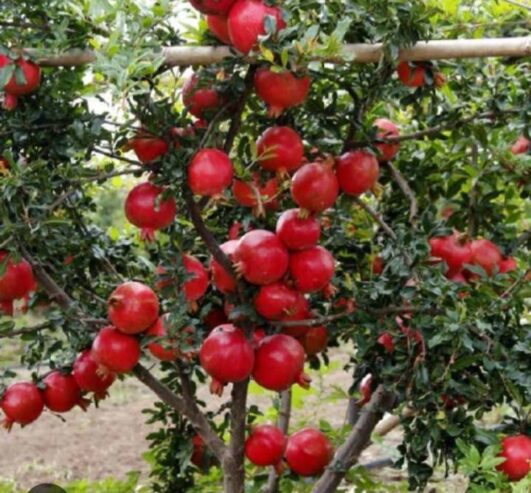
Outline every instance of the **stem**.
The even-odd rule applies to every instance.
[[[396,234],[376,211],[366,203],[358,197],[355,197],[354,199],[356,203],[362,207],[380,226],[384,232],[394,240],[398,239],[397,238]]]
[[[391,162],[385,162],[391,173],[393,179],[397,184],[401,190],[408,199],[410,203],[409,216],[409,222],[413,225],[418,211],[418,207],[416,198],[414,194],[407,181],[399,171],[395,168]]]

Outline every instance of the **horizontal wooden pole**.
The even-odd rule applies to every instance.
[[[435,40],[420,42],[409,48],[401,49],[399,56],[400,60],[417,61],[468,58],[499,57],[521,57],[531,55],[531,36],[525,37],[478,39]],[[191,47],[185,46],[165,47],[162,53],[167,65],[173,66],[194,65],[208,65],[218,63],[229,57],[238,56],[227,46],[210,47],[204,46]],[[343,46],[342,56],[324,58],[316,56],[314,60],[340,64],[345,63],[372,63],[380,60],[384,52],[382,44],[348,44]],[[63,66],[79,66],[95,62],[96,55],[89,51],[72,51],[63,54],[46,56],[37,58],[40,65],[52,67]],[[26,50],[31,54],[32,50]]]

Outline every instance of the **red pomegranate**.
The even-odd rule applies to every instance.
[[[80,389],[85,392],[93,392],[95,396],[96,400],[103,400],[107,395],[107,390],[114,383],[116,376],[111,372],[98,372],[99,366],[92,356],[91,350],[87,349],[79,354],[74,362],[72,375]]]
[[[335,266],[334,258],[330,252],[321,246],[317,246],[298,252],[294,252],[290,255],[289,266],[290,274],[294,281],[297,289],[302,292],[306,293],[319,291],[325,288],[330,282],[334,274]]]
[[[310,248],[316,245],[319,240],[321,232],[321,226],[319,220],[313,217],[303,218],[300,209],[291,209],[282,213],[277,222],[276,227],[276,234],[288,249],[293,250],[302,250]]]
[[[300,293],[295,302],[284,317],[282,317],[281,321],[286,322],[295,322],[313,319],[312,315],[310,311],[309,302],[302,293]],[[302,338],[309,330],[309,325],[291,325],[282,327],[282,333],[297,338]]]
[[[291,312],[290,311],[297,302],[300,293],[291,289],[282,282],[279,282],[262,286],[254,300],[254,305],[257,312],[263,317],[269,320],[280,320]]]
[[[292,385],[297,383],[304,388],[309,388],[310,378],[304,374],[304,364],[305,356],[304,349],[300,343],[293,337],[283,334],[275,334],[264,338],[259,342],[255,354],[255,363],[252,371],[252,375],[255,381],[261,386],[269,390],[273,390],[279,392],[287,389]]]
[[[373,126],[377,127],[379,130],[375,136],[379,139],[394,137],[398,137],[399,135],[398,127],[390,120],[383,118],[379,118],[374,121]],[[393,159],[399,150],[400,145],[397,141],[396,143],[379,143],[375,146],[379,152],[378,160],[381,162],[389,161]]]
[[[283,126],[275,126],[267,129],[260,137],[256,143],[258,164],[266,170],[282,174],[298,169],[302,163],[304,150],[302,140],[298,133],[289,127]]]
[[[213,330],[217,326],[228,323],[227,317],[223,308],[218,307],[214,307],[203,317],[202,321],[208,330],[209,331]]]
[[[44,408],[44,401],[41,393],[35,384],[28,382],[19,382],[9,386],[0,398],[0,407],[6,416],[1,425],[9,431],[13,424],[17,423],[23,426],[27,425],[35,421],[41,414]]]
[[[213,35],[221,42],[226,45],[230,45],[231,43],[230,37],[228,29],[228,21],[227,17],[218,15],[207,15],[206,18],[208,28]]]
[[[235,48],[242,53],[247,54],[258,45],[258,37],[266,34],[265,21],[267,16],[274,18],[276,22],[276,30],[278,31],[286,27],[285,23],[282,18],[282,11],[277,7],[272,7],[267,5],[261,0],[237,0],[228,15],[228,27],[230,39]]]
[[[300,342],[304,348],[307,355],[312,356],[317,354],[325,350],[327,346],[328,338],[328,332],[324,326],[319,326],[317,327],[312,327],[308,328],[304,336],[300,338]]]
[[[23,297],[31,291],[34,290],[36,285],[31,265],[26,260],[22,258],[16,263],[10,256],[6,263],[4,271],[0,276],[0,301],[11,301]],[[5,258],[9,255],[7,251],[0,251],[0,263],[5,262]]]
[[[232,6],[236,0],[189,0],[193,7],[202,13],[206,14],[221,15],[226,15],[230,10]]]
[[[41,74],[40,67],[31,61],[20,58],[15,61],[4,55],[0,54],[0,69],[1,69],[8,65],[15,64],[16,66],[15,70],[21,70],[25,81],[20,84],[15,74],[12,75],[3,88],[4,93],[14,96],[22,96],[34,92],[39,87]]]
[[[212,276],[212,282],[217,289],[224,294],[228,294],[234,292],[236,288],[236,284],[233,279],[217,261],[213,258],[211,258],[209,266]],[[224,243],[219,247],[231,261],[239,242],[236,240],[230,240]]]
[[[129,141],[129,144],[135,153],[138,159],[142,163],[149,163],[154,161],[168,152],[169,148],[168,143],[163,139],[150,134],[146,132],[139,132],[134,138]]]
[[[337,178],[331,166],[327,163],[314,162],[306,164],[297,171],[292,178],[291,183],[291,196],[295,203],[301,208],[312,213],[322,212],[333,205],[337,197],[339,190],[339,186]]]
[[[499,263],[499,272],[503,274],[504,273],[512,272],[517,270],[517,264],[516,260],[512,257],[507,257],[502,259]]]
[[[248,340],[247,340],[243,331],[232,324],[224,324],[214,329],[204,341],[200,349],[199,356],[200,363],[203,368],[212,378],[210,389],[213,394],[221,395],[224,385],[230,382],[239,382],[248,378],[252,371],[255,359],[253,348]]]
[[[287,445],[287,439],[283,432],[278,427],[267,424],[255,426],[245,443],[245,455],[249,461],[258,466],[275,466],[281,462]]]
[[[195,302],[203,296],[208,288],[208,276],[206,271],[201,262],[196,258],[190,255],[183,255],[182,260],[183,267],[186,271],[188,276],[190,276],[183,284],[183,291],[187,302],[194,305],[192,308],[196,308]]]
[[[3,315],[12,317],[14,313],[14,307],[13,300],[8,300],[6,301],[0,301],[0,315],[4,314]]]
[[[205,463],[204,462],[206,447],[204,442],[202,438],[198,435],[194,435],[191,440],[192,444],[192,455],[190,459],[190,462],[200,469],[204,468]]]
[[[379,336],[377,340],[378,344],[382,345],[384,349],[388,354],[392,354],[394,352],[395,348],[393,338],[388,332],[384,332]]]
[[[201,120],[206,120],[217,112],[222,104],[222,99],[216,90],[210,87],[203,87],[198,83],[200,82],[197,74],[192,74],[185,82],[182,89],[182,97],[184,105],[192,115]]]
[[[515,142],[512,146],[511,149],[511,153],[515,155],[522,154],[526,154],[530,149],[531,151],[531,141],[524,136],[522,134]]]
[[[383,271],[384,267],[384,263],[382,258],[379,256],[375,256],[372,260],[371,266],[371,270],[374,275],[380,275]]]
[[[158,319],[159,309],[159,302],[157,296],[151,288],[139,282],[130,281],[121,284],[113,291],[108,300],[108,315],[109,319],[118,330],[126,334],[136,334],[144,331]]]
[[[499,456],[505,458],[505,462],[498,465],[497,469],[506,475],[510,481],[517,481],[525,477],[531,470],[531,438],[525,435],[515,435],[506,437],[501,442],[502,449]]]
[[[289,437],[285,455],[285,458],[291,470],[295,473],[301,476],[312,476],[321,474],[325,468],[332,460],[334,451],[331,443],[325,435],[318,430],[311,428],[303,428]]]
[[[242,225],[239,221],[236,221],[229,227],[227,236],[229,240],[234,240],[238,239]]]
[[[176,206],[175,201],[172,196],[164,200],[160,200],[160,195],[164,192],[163,188],[154,185],[149,182],[145,182],[134,187],[129,193],[126,199],[124,208],[126,216],[129,222],[141,229],[141,238],[146,241],[154,241],[155,230],[163,229],[170,226],[173,222],[176,214]]]
[[[289,255],[287,250],[282,243],[274,233],[264,230],[252,230],[244,235],[240,240],[234,253],[235,266],[237,271],[250,283],[258,285],[264,285],[273,283],[281,279],[287,271],[289,259]]]
[[[431,251],[430,252],[431,257],[445,262],[448,267],[448,275],[451,276],[460,272],[465,264],[468,264],[472,262],[472,253],[470,243],[460,241],[459,234],[453,234],[448,236],[431,238],[429,241]]]
[[[423,64],[414,62],[403,61],[398,64],[397,69],[397,73],[400,80],[405,86],[414,88],[422,86],[425,84],[425,68]]]
[[[303,104],[308,94],[311,83],[310,77],[299,77],[288,71],[284,71],[279,73],[274,72],[267,68],[262,68],[255,73],[254,84],[257,95],[261,99],[268,105],[268,116],[272,118],[279,117],[285,109],[297,106]]]
[[[18,97],[12,94],[4,93],[2,101],[2,107],[7,111],[11,111],[15,110],[18,105]]]
[[[360,398],[358,402],[359,405],[362,406],[370,401],[372,394],[373,377],[371,373],[365,375],[361,381],[359,386]]]
[[[71,410],[78,404],[84,411],[88,404],[81,396],[81,391],[74,377],[70,374],[66,375],[58,371],[54,371],[47,375],[43,380],[45,387],[42,394],[46,407],[52,411],[58,413],[64,413]]]
[[[233,176],[233,166],[231,161],[227,154],[217,149],[202,149],[195,154],[188,167],[188,185],[194,194],[204,196],[219,196],[231,184]]]
[[[379,168],[378,161],[374,155],[366,151],[360,150],[356,150],[345,153],[337,159],[337,165],[336,169],[337,177],[341,190],[348,195],[359,195],[369,190],[376,184],[379,174]]]
[[[105,369],[111,372],[120,373],[126,373],[132,370],[139,361],[141,352],[139,341],[135,337],[121,333],[112,326],[108,326],[100,330],[93,342],[92,349],[92,356],[95,361]]]
[[[151,342],[147,344],[147,348],[154,357],[162,361],[174,361],[179,357],[180,353],[179,349],[176,346],[176,341],[168,337],[167,331],[165,327],[165,316],[158,318],[156,322],[146,331],[146,335],[157,339],[157,342]]]
[[[488,275],[492,275],[495,269],[502,260],[502,256],[497,246],[490,241],[485,239],[471,241],[470,247],[471,253],[471,259],[470,263],[483,268]]]
[[[244,207],[251,207],[255,216],[260,217],[265,214],[264,208],[273,209],[277,207],[276,196],[278,192],[278,182],[276,178],[269,179],[264,185],[261,185],[258,175],[255,175],[250,183],[239,180],[234,180],[232,187],[232,192],[237,203]]]

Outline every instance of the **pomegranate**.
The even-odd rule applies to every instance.
[[[204,196],[215,196],[219,195],[231,184],[233,176],[233,166],[229,157],[222,151],[215,149],[202,149],[195,154],[188,167],[188,185],[194,194]]]
[[[488,275],[492,275],[495,268],[499,265],[502,260],[502,256],[497,246],[488,240],[483,239],[473,241],[470,245],[471,255],[471,259],[470,263],[483,268]]]
[[[265,214],[264,208],[275,209],[277,206],[276,196],[278,192],[278,182],[276,178],[269,179],[264,185],[260,184],[258,176],[256,174],[251,183],[244,182],[239,180],[234,180],[232,187],[232,192],[237,203],[244,207],[252,207],[254,216],[260,217]]]
[[[202,13],[206,14],[221,15],[226,15],[230,10],[232,6],[236,0],[189,0],[193,7]]]
[[[298,169],[302,163],[304,150],[302,140],[298,133],[289,127],[283,126],[275,126],[267,129],[260,137],[256,143],[258,164],[266,170],[283,174]]]
[[[184,105],[192,115],[203,121],[207,119],[218,111],[222,103],[222,99],[216,90],[210,87],[198,87],[199,79],[197,75],[193,73],[185,82],[182,89],[182,97]]]
[[[71,410],[78,404],[84,411],[88,404],[81,396],[81,391],[74,377],[70,374],[66,375],[58,371],[54,371],[45,377],[43,381],[45,388],[42,394],[46,407],[52,411],[58,413],[64,413]]]
[[[334,451],[331,443],[325,435],[318,430],[311,428],[304,428],[289,436],[285,456],[286,460],[291,470],[295,473],[302,476],[312,476],[321,474],[332,459]]]
[[[221,42],[226,45],[230,45],[231,41],[228,29],[228,21],[227,17],[222,16],[218,15],[207,15],[206,18],[208,28],[211,33]]]
[[[2,314],[7,316],[11,316],[12,317],[14,313],[14,307],[13,300],[9,300],[5,301],[0,301],[0,315]]]
[[[210,310],[203,318],[202,321],[208,330],[209,331],[213,330],[217,326],[227,323],[228,321],[225,311],[221,308],[215,307]]]
[[[163,339],[160,342],[151,342],[147,344],[147,348],[154,357],[162,361],[175,361],[179,356],[180,352],[176,345],[176,341],[167,337],[167,332],[165,326],[165,322],[164,317],[159,317],[155,323],[146,331],[146,335],[156,338],[158,340]]]
[[[161,138],[152,135],[146,132],[139,132],[134,138],[130,140],[129,144],[135,153],[138,159],[142,163],[149,163],[154,161],[168,152],[169,148],[168,143]]]
[[[371,270],[374,275],[378,275],[382,274],[384,268],[384,264],[383,260],[380,256],[376,256],[372,258]]]
[[[289,250],[302,250],[310,248],[316,245],[319,240],[321,232],[321,226],[319,221],[313,217],[302,218],[300,209],[291,209],[282,213],[277,222],[276,227],[276,233],[278,237]]]
[[[264,230],[252,230],[244,235],[239,242],[234,253],[234,258],[236,262],[235,266],[238,272],[242,274],[245,279],[252,284],[261,285],[271,284],[281,279],[287,271],[289,259],[288,252],[282,243],[274,233]]]
[[[524,136],[522,134],[515,142],[512,146],[511,149],[511,153],[515,155],[521,154],[525,154],[531,150],[531,141]]]
[[[306,164],[297,171],[292,178],[291,185],[291,196],[295,203],[301,208],[312,213],[322,212],[333,205],[337,197],[339,190],[339,186],[337,178],[331,166],[326,163],[315,162]]]
[[[262,286],[254,300],[254,305],[257,312],[263,317],[269,320],[280,320],[291,312],[290,311],[297,302],[298,297],[301,296],[298,292],[291,289],[281,282],[277,282],[269,285]]]
[[[184,268],[190,277],[183,283],[183,291],[187,302],[191,304],[193,309],[197,308],[197,304],[195,302],[203,296],[208,288],[208,275],[201,262],[196,258],[190,255],[183,255],[182,262]]]
[[[324,326],[319,326],[317,327],[312,327],[308,328],[304,336],[300,338],[300,342],[304,348],[307,355],[312,356],[317,354],[325,350],[327,346],[328,338],[328,332]]]
[[[107,371],[118,373],[126,373],[132,370],[138,362],[140,358],[140,345],[138,341],[135,337],[121,333],[112,326],[108,326],[100,330],[93,342],[92,349],[92,358]]]
[[[96,400],[103,400],[107,395],[107,390],[114,383],[116,376],[111,372],[98,372],[99,365],[92,356],[91,350],[87,349],[79,354],[74,362],[72,374],[77,384],[82,391],[94,393]]]
[[[425,83],[425,68],[424,64],[413,62],[403,61],[398,64],[397,69],[397,73],[400,80],[405,86],[413,88],[423,86]]]
[[[258,45],[258,37],[266,34],[265,24],[266,16],[274,18],[276,22],[276,30],[278,31],[286,27],[285,23],[282,18],[282,11],[277,7],[272,7],[267,5],[261,0],[237,0],[228,15],[228,27],[230,39],[235,48],[242,53],[247,54]]]
[[[365,375],[361,381],[359,386],[360,398],[358,404],[362,406],[370,401],[372,394],[373,377],[371,373]]]
[[[234,240],[238,239],[242,225],[240,222],[236,221],[229,227],[227,236],[229,240]]]
[[[239,382],[248,378],[252,371],[255,359],[253,348],[245,336],[242,330],[236,327],[232,324],[224,324],[214,329],[204,341],[200,349],[199,355],[200,363],[203,368],[212,378],[210,389],[213,394],[221,395],[224,385],[229,382]]]
[[[310,77],[298,77],[288,71],[277,73],[265,68],[257,71],[254,80],[254,84],[257,95],[261,99],[268,105],[268,116],[272,118],[279,117],[285,109],[301,105],[305,101],[309,91],[311,83]]]
[[[460,284],[467,284],[467,279],[465,275],[461,272],[456,272],[458,273],[446,273],[446,277],[451,281]]]
[[[296,288],[300,291],[306,293],[319,291],[325,288],[330,282],[334,274],[335,266],[335,262],[331,253],[323,247],[317,246],[301,251],[290,254],[289,266],[290,274],[294,280]]]
[[[245,455],[249,461],[258,466],[274,466],[279,464],[282,460],[287,444],[287,440],[284,434],[278,427],[267,424],[255,426],[245,443]]]
[[[163,229],[170,226],[173,222],[176,214],[176,207],[175,200],[171,197],[161,201],[160,196],[164,191],[164,189],[148,182],[145,182],[134,187],[129,193],[125,202],[125,213],[129,222],[141,229],[141,238],[146,241],[153,241],[155,230]]]
[[[287,389],[296,382],[304,388],[308,388],[310,381],[309,377],[303,373],[305,356],[304,349],[300,343],[293,337],[283,334],[275,334],[264,338],[259,342],[255,354],[255,363],[252,371],[252,375],[255,381],[261,386],[269,390],[273,390],[279,392]]]
[[[212,256],[209,266],[212,276],[212,282],[217,289],[224,294],[228,294],[234,292],[236,288],[236,284],[233,279],[217,261]],[[219,246],[231,261],[239,242],[235,240],[230,240]]]
[[[459,234],[453,234],[448,236],[431,238],[429,241],[430,249],[430,255],[439,261],[442,260],[448,265],[448,275],[451,276],[460,272],[463,268],[464,264],[468,264],[472,262],[472,255],[470,243],[460,241]]]
[[[205,454],[206,448],[205,444],[203,440],[200,436],[196,434],[191,438],[192,446],[192,455],[189,461],[201,470],[205,464]]]
[[[6,93],[5,92],[3,98],[2,103],[2,107],[7,111],[11,111],[15,110],[18,105],[18,97],[14,95]]]
[[[138,282],[131,281],[123,283],[116,288],[110,296],[108,300],[108,315],[109,319],[118,330],[126,334],[136,334],[142,332],[155,322],[159,313],[159,302],[157,296],[151,288]]]
[[[379,129],[376,135],[377,139],[381,139],[400,136],[399,135],[398,127],[390,120],[383,118],[379,118],[374,121],[373,125]],[[397,141],[396,143],[379,143],[375,145],[379,152],[378,160],[381,162],[389,161],[395,157],[399,149],[400,145]]]
[[[395,348],[393,338],[388,332],[384,332],[379,336],[377,340],[378,344],[382,345],[384,349],[388,354],[392,354],[394,352]]]
[[[525,477],[531,470],[531,437],[524,435],[515,435],[506,437],[501,442],[502,449],[499,456],[505,458],[505,462],[498,465],[497,469],[506,475],[510,481],[517,481]]]
[[[1,69],[8,65],[15,64],[16,66],[15,70],[21,70],[24,78],[24,82],[19,83],[15,74],[12,75],[3,88],[4,93],[14,96],[22,96],[34,92],[39,87],[41,74],[40,67],[31,61],[20,58],[14,62],[7,56],[0,54],[0,69]]]
[[[286,315],[281,318],[282,322],[293,322],[312,319],[312,314],[311,314],[308,300],[300,292],[299,295],[294,303]],[[309,325],[291,325],[282,327],[282,333],[289,335],[296,338],[302,338],[309,330]]]
[[[23,426],[27,425],[35,421],[41,414],[44,408],[44,401],[41,393],[35,384],[28,382],[19,382],[9,386],[0,398],[0,407],[6,416],[2,424],[9,431],[13,424],[17,423]]]
[[[355,196],[363,193],[371,189],[376,184],[379,174],[379,168],[378,161],[374,155],[366,151],[360,150],[356,150],[345,153],[337,159],[337,166],[336,170],[338,182],[341,189],[346,194]]]
[[[517,270],[517,264],[516,260],[512,257],[507,257],[502,259],[499,263],[498,268],[499,266],[499,272],[503,274],[504,273],[512,272]]]
[[[0,251],[0,264],[6,263],[4,271],[0,276],[0,301],[10,301],[23,297],[31,291],[35,289],[35,282],[31,265],[23,258],[15,263],[10,256],[6,262],[6,258],[9,254],[7,251]]]

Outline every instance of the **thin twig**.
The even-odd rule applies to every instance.
[[[478,187],[481,180],[481,173],[479,173],[474,180],[471,188],[469,193],[468,220],[468,225],[467,232],[468,238],[475,238],[477,226],[476,221],[476,207],[478,195]],[[477,170],[478,168],[479,149],[477,143],[473,143],[471,149],[471,164],[473,168]]]
[[[414,224],[418,209],[417,201],[415,196],[407,181],[399,171],[397,168],[396,169],[390,161],[385,163],[389,169],[394,180],[397,184],[404,194],[408,199],[410,203],[409,214],[409,222]]]
[[[51,322],[49,321],[43,323],[29,327],[25,327],[5,332],[0,332],[0,338],[9,338],[39,332],[53,327]]]
[[[523,274],[519,276],[517,280],[512,283],[500,296],[502,298],[506,298],[510,295],[514,294],[527,280],[527,279],[531,272],[531,269],[527,269]]]
[[[366,203],[358,197],[354,197],[354,201],[364,209],[380,226],[384,232],[394,240],[398,239],[397,238],[396,234],[377,212],[371,207]]]

